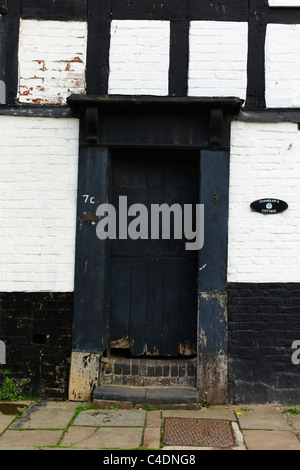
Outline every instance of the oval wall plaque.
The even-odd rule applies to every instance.
[[[278,199],[272,198],[263,198],[265,199],[260,199],[255,201],[250,204],[251,209],[257,212],[264,214],[274,214],[279,213],[284,211],[288,208],[288,204],[284,201]]]

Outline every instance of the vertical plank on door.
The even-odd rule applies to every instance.
[[[155,355],[161,355],[162,333],[162,325],[163,303],[163,267],[161,263],[153,261],[149,264],[148,287],[147,317],[146,320],[146,340],[148,353]]]
[[[129,327],[130,295],[131,273],[131,266],[129,260],[121,260],[117,258],[112,258],[111,267],[111,284],[110,288],[111,296],[110,300],[111,304],[110,313],[110,322],[111,326],[110,331],[110,342],[119,341],[128,337]]]
[[[144,262],[137,262],[133,261],[131,264],[131,299],[130,318],[129,335],[132,341],[131,348],[131,354],[140,354],[144,351],[146,340],[145,336],[146,314],[147,303],[148,297],[147,293],[148,265]]]
[[[179,282],[180,277],[178,267],[175,263],[167,262],[164,267],[163,296],[163,303],[164,305],[162,321],[162,348],[161,352],[162,356],[167,356],[169,355],[176,356],[178,352],[178,313],[179,315],[178,306]]]

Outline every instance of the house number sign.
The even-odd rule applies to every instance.
[[[270,198],[263,198],[265,199],[260,199],[255,201],[250,204],[250,208],[255,211],[259,213],[266,214],[274,214],[279,213],[284,211],[288,208],[288,204],[284,201],[278,199]]]

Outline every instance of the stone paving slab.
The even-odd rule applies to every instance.
[[[4,415],[0,413],[0,434],[9,426],[14,418],[13,416],[9,415]]]
[[[246,445],[248,450],[300,450],[300,442],[292,431],[277,431],[255,430],[245,430],[243,433]]]
[[[28,450],[56,446],[62,438],[61,449],[79,450],[90,449],[133,449],[142,445],[146,448],[157,450],[160,446],[160,438],[164,417],[230,419],[236,440],[236,446],[231,450],[300,450],[300,443],[297,437],[300,433],[300,415],[282,414],[283,408],[291,408],[295,406],[273,405],[244,405],[212,406],[198,410],[176,409],[166,409],[151,411],[139,409],[96,409],[82,410],[70,426],[70,422],[78,406],[85,403],[73,402],[42,402],[33,404],[14,422],[19,407],[11,407],[9,411],[15,414],[4,414],[0,412],[0,450]],[[162,450],[217,450],[217,448],[164,446]]]
[[[286,416],[287,421],[288,423],[297,434],[300,435],[300,416],[288,415],[290,416]]]
[[[151,449],[159,449],[160,447],[161,433],[161,428],[159,427],[149,427],[147,426],[144,431],[143,442],[144,447]]]
[[[79,415],[75,419],[73,424],[77,426],[118,426],[116,427],[125,426],[144,426],[145,422],[146,414],[145,410],[135,410],[87,410],[81,411]]]
[[[179,446],[164,446],[163,449],[163,451],[169,451],[180,450],[184,450],[193,451],[193,450],[197,451],[216,450],[216,448],[208,447],[197,447],[189,446],[191,447]]]
[[[71,426],[68,430],[63,439],[61,445],[66,446],[93,449],[107,448],[108,449],[133,449],[139,447],[142,441],[143,431],[143,427],[129,428],[124,427],[104,428],[83,427]]]
[[[186,418],[192,418],[196,419],[198,418],[215,419],[225,419],[233,421],[237,420],[234,410],[238,408],[234,407],[216,406],[212,406],[208,408],[202,408],[198,410],[163,410],[162,413],[163,418],[169,417]]]
[[[239,424],[242,430],[253,429],[257,430],[262,429],[260,430],[286,431],[291,430],[286,418],[281,413],[277,405],[249,405],[249,407],[253,411],[238,411],[237,415]],[[242,405],[242,407],[249,408],[247,407]]]
[[[147,412],[146,420],[148,428],[150,425],[150,427],[154,426],[155,427],[161,427],[162,424],[161,413],[160,411],[151,411]]]
[[[297,434],[300,434],[300,414],[295,414],[295,415],[285,412],[287,413],[283,413],[283,415],[286,419],[288,423]],[[282,411],[286,409],[291,409],[295,408],[300,409],[300,405],[295,405],[297,406],[281,406],[280,408],[280,412],[284,412]]]
[[[21,428],[30,430],[35,429],[63,429],[67,427],[74,414],[77,407],[78,407],[78,403],[74,402],[42,402],[33,404],[22,416],[11,424],[9,428],[12,429],[17,429]]]
[[[28,401],[16,402],[6,402],[0,401],[0,434],[13,422],[16,417],[20,412],[22,410],[27,407],[27,409],[30,405],[32,403]]]
[[[0,451],[10,450],[8,451],[17,451],[15,450],[25,451],[40,450],[40,448],[38,447],[25,447],[15,446],[17,447],[11,446],[7,446],[9,447],[2,447],[1,446]]]
[[[11,430],[7,430],[0,438],[0,449],[5,448],[20,447],[20,443],[22,443],[22,447],[47,446],[56,445],[61,437],[63,431],[37,430],[27,430],[21,431]]]

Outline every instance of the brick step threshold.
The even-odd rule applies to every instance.
[[[102,378],[102,385],[124,386],[137,387],[178,387],[182,387],[193,388],[196,384],[196,379],[188,377],[189,378],[173,377],[147,377],[135,376],[107,375]]]
[[[126,386],[104,385],[100,385],[95,388],[93,394],[93,400],[116,401],[123,402],[123,401],[136,403],[147,404],[197,404],[197,389],[189,387],[136,387]]]
[[[197,362],[197,358],[179,359],[130,358],[125,358],[113,356],[109,359],[102,358],[101,363],[101,379],[100,384],[105,385],[143,387],[170,387],[175,386],[193,388],[196,386]]]

